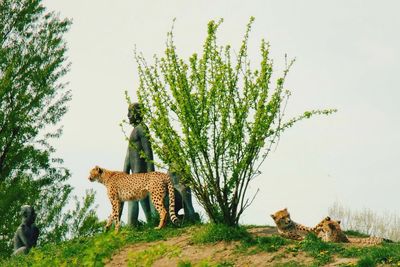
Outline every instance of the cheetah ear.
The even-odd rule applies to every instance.
[[[331,219],[328,215],[325,219],[326,221],[330,221]]]
[[[103,169],[96,165],[95,167],[96,171],[100,172],[99,173],[100,175],[103,171]]]
[[[270,216],[274,219],[275,219],[275,217],[272,213]]]
[[[337,223],[340,224],[341,222],[342,221],[338,220]]]
[[[287,208],[284,208],[284,211],[287,211]]]

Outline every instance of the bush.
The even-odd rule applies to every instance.
[[[336,110],[321,110],[307,111],[299,116],[284,122],[283,118],[290,93],[284,86],[285,80],[293,61],[287,63],[284,72],[276,81],[272,82],[273,64],[269,52],[269,45],[265,40],[261,40],[260,51],[261,62],[258,69],[251,69],[248,54],[248,41],[252,23],[255,18],[251,18],[238,51],[237,58],[232,60],[231,45],[221,46],[217,45],[217,31],[222,22],[209,21],[207,32],[207,36],[203,46],[202,56],[195,53],[186,61],[179,57],[173,39],[172,31],[168,34],[167,45],[164,56],[160,58],[156,57],[153,65],[147,63],[142,54],[136,53],[140,81],[138,96],[143,109],[144,119],[150,130],[150,137],[154,151],[168,167],[173,166],[175,171],[179,173],[184,183],[190,186],[209,217],[212,223],[237,226],[240,217],[253,201],[255,196],[250,197],[246,194],[251,181],[260,174],[259,168],[282,133],[300,120],[307,119],[316,114],[331,114]]]

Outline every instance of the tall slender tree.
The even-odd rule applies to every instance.
[[[66,55],[67,48],[64,36],[72,22],[67,19],[60,19],[56,14],[47,12],[40,0],[1,0],[0,5],[0,252],[0,257],[10,253],[10,241],[20,221],[19,211],[22,204],[33,204],[39,214],[37,223],[42,230],[41,239],[59,240],[68,230],[62,221],[67,218],[61,211],[68,201],[72,188],[66,182],[70,175],[69,171],[62,166],[62,160],[53,156],[55,150],[48,141],[60,137],[62,132],[58,123],[67,111],[67,104],[71,97],[71,93],[66,88],[62,78],[69,71],[69,64]]]

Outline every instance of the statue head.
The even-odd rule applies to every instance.
[[[129,121],[132,125],[136,125],[142,122],[143,118],[142,117],[141,106],[142,105],[136,102],[129,105],[128,112],[128,117]]]
[[[20,213],[22,218],[22,222],[28,225],[29,225],[33,224],[36,218],[36,214],[33,207],[28,205],[22,205]]]

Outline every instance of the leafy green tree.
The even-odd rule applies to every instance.
[[[63,36],[71,25],[71,21],[67,19],[61,19],[53,13],[46,12],[40,0],[1,0],[0,5],[0,195],[0,256],[8,255],[11,250],[10,241],[21,219],[19,213],[21,205],[29,204],[34,206],[38,214],[37,223],[41,229],[40,241],[53,240],[59,240],[66,236],[68,231],[63,230],[65,217],[63,210],[69,199],[72,188],[66,182],[70,175],[69,171],[62,166],[62,160],[53,156],[55,149],[50,145],[49,141],[60,137],[62,130],[57,124],[67,110],[67,104],[71,97],[70,91],[65,88],[62,78],[69,70],[69,64],[66,57],[67,48]],[[51,238],[50,232],[56,234],[56,238]]]
[[[250,18],[243,40],[235,60],[231,57],[231,49],[229,45],[223,47],[218,45],[216,34],[222,20],[218,22],[211,21],[208,25],[208,34],[204,44],[202,55],[193,54],[187,63],[178,56],[173,40],[173,32],[169,32],[164,56],[160,58],[155,56],[154,64],[148,64],[142,54],[136,52],[140,82],[138,93],[139,99],[143,106],[145,120],[150,130],[154,150],[165,164],[179,170],[184,180],[192,189],[212,222],[236,226],[242,213],[252,202],[255,196],[250,197],[246,194],[251,181],[260,174],[259,168],[269,153],[272,145],[277,142],[281,134],[297,122],[317,114],[330,114],[336,110],[318,110],[308,111],[297,117],[283,121],[286,106],[291,91],[284,89],[284,82],[293,61],[288,64],[281,77],[273,84],[271,80],[273,65],[269,55],[269,44],[262,40],[261,45],[261,63],[258,69],[252,70],[248,56],[248,38],[254,18]]]

